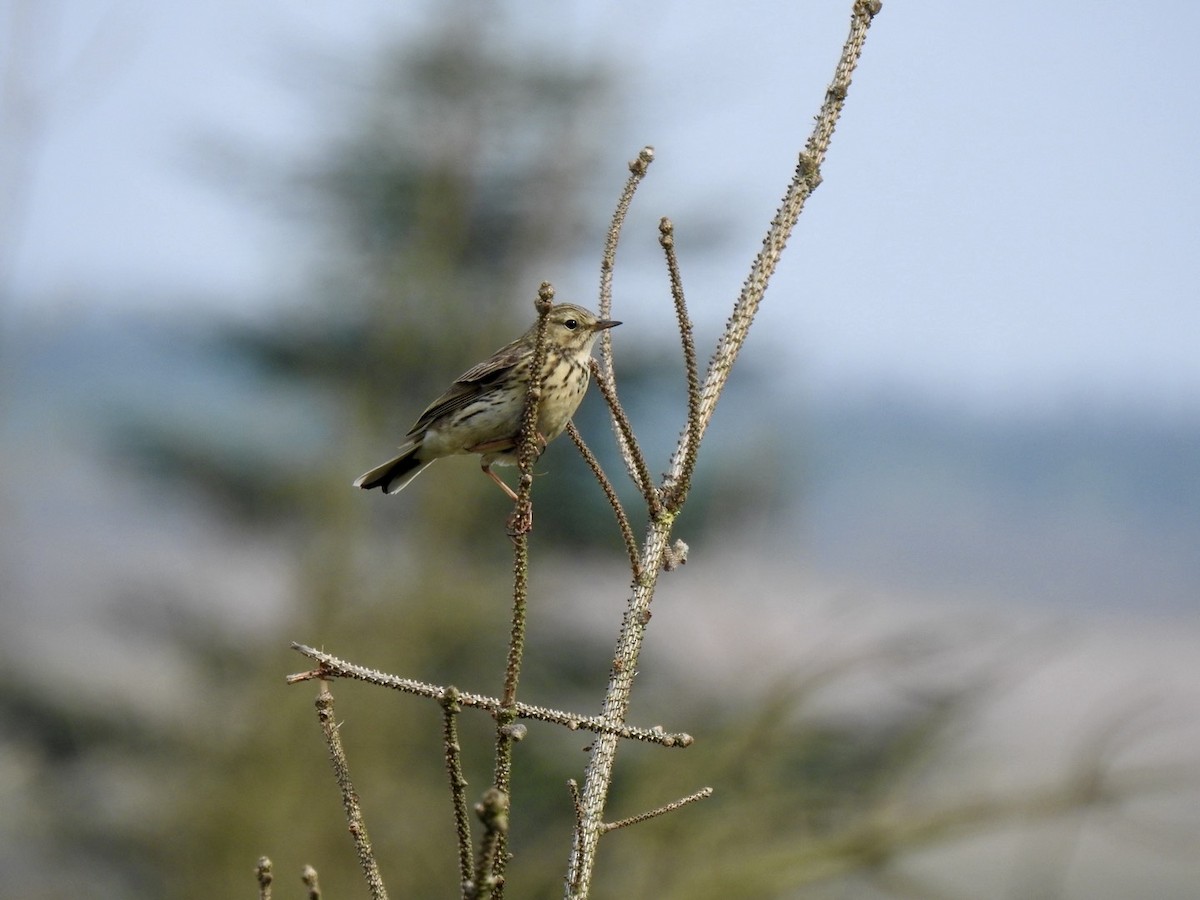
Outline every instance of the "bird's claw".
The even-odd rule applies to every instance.
[[[512,512],[508,517],[506,526],[508,535],[514,539],[518,537],[528,535],[533,529],[533,515],[532,504],[527,500],[524,502],[518,501]]]

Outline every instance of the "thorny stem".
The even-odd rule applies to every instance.
[[[659,492],[652,479],[647,463],[634,434],[632,425],[616,393],[614,384],[604,378],[600,364],[592,359],[590,365],[598,387],[609,409],[622,450],[622,454],[633,476],[633,480],[640,488],[646,501],[651,517],[656,517],[662,512],[662,504]]]
[[[615,726],[623,722],[628,710],[630,695],[659,572],[668,549],[670,530],[674,520],[673,512],[648,522],[647,533],[639,563],[640,573],[624,614],[600,719]],[[597,844],[603,831],[603,812],[612,775],[618,741],[601,733],[593,743],[582,792],[582,815],[568,870],[567,898],[587,898]]]
[[[673,811],[691,803],[708,798],[713,795],[713,788],[705,787],[699,791],[638,815],[603,824],[601,828],[603,833],[643,822],[656,817]]]
[[[465,894],[467,886],[473,875],[473,866],[471,835],[467,802],[465,789],[468,783],[462,768],[461,751],[457,729],[457,717],[462,708],[458,689],[448,685],[441,700],[443,711],[443,742],[455,820],[455,830],[459,857],[460,883]]]
[[[638,550],[631,524],[615,490],[599,462],[585,442],[572,421],[567,424],[567,432],[595,477],[614,511],[630,562],[636,576],[638,561]]]
[[[600,302],[599,311],[600,317],[606,319],[611,317],[612,300],[612,283],[615,264],[615,256],[621,229],[636,190],[654,159],[654,147],[646,146],[639,151],[638,156],[629,163],[630,175],[618,200],[607,234],[601,262]],[[605,339],[607,335],[602,338],[602,354],[607,371],[612,371],[611,343]]]
[[[532,468],[539,454],[538,416],[542,397],[542,374],[547,354],[547,324],[555,293],[551,283],[543,282],[535,302],[538,316],[534,350],[518,439],[518,464],[520,475],[518,494],[509,532],[514,542],[512,622],[502,698],[502,708],[496,712],[497,732],[493,789],[503,795],[506,809],[510,801],[513,739],[510,726],[516,717],[514,709],[525,641],[528,576],[528,534],[532,527]],[[491,856],[491,872],[477,874],[476,887],[481,888],[485,880],[493,886],[493,896],[502,898],[507,855],[507,827],[495,832],[495,853]]]
[[[351,780],[347,760],[340,741],[339,724],[335,722],[333,697],[327,681],[323,680],[315,705],[329,751],[336,779],[341,790],[349,830],[355,844],[361,866],[373,900],[386,900],[387,893],[378,869],[359,804],[358,797]]]
[[[799,158],[796,172],[747,278],[727,328],[720,340],[701,390],[697,423],[689,423],[689,432],[676,448],[667,477],[667,484],[679,484],[688,454],[695,454],[784,247],[808,197],[820,182],[819,170],[848,91],[851,76],[873,17],[881,8],[880,0],[855,0],[850,30],[813,132]],[[648,522],[640,570],[622,622],[601,717],[612,726],[623,722],[628,706],[659,570],[668,552],[670,531],[679,508],[675,507]],[[582,793],[582,814],[568,867],[565,895],[572,900],[583,900],[588,897],[599,839],[604,830],[603,814],[613,770],[618,741],[606,733],[596,738],[586,771]]]
[[[293,642],[292,648],[318,663],[318,669],[287,676],[287,683],[292,684],[314,679],[348,678],[439,701],[445,695],[446,687],[396,676],[346,661],[320,650]],[[693,743],[693,736],[683,732],[667,732],[659,728],[647,728],[623,724],[611,729],[599,716],[582,716],[575,713],[518,702],[511,708],[517,719],[536,720],[565,727],[572,731],[580,730],[596,733],[611,731],[618,738],[636,740],[672,748],[686,748]],[[483,710],[495,716],[504,708],[500,698],[462,691],[458,700],[463,707]]]
[[[601,264],[599,316],[611,319],[613,273],[615,265],[615,256],[621,229],[636,190],[654,159],[653,147],[645,146],[629,164],[630,175],[619,199],[607,234]],[[653,482],[632,440],[632,430],[616,427],[616,441],[627,470],[641,492],[652,507],[658,503]],[[617,396],[613,360],[611,332],[606,331],[601,339],[600,364],[592,370],[606,398]],[[614,411],[614,425],[618,423]]]
[[[665,217],[660,220],[660,244],[664,251],[684,356],[688,404],[686,429],[682,439],[686,448],[678,481],[672,485],[663,485],[667,505],[676,510],[681,508],[688,494],[696,461],[700,438],[700,385],[698,373],[693,327],[689,317],[675,248],[674,225],[669,219]]]
[[[509,798],[506,793],[493,786],[485,791],[480,802],[474,807],[485,828],[474,878],[464,895],[470,900],[499,896],[503,893],[504,876],[497,871],[502,868],[500,857],[504,854],[508,829]]]
[[[736,303],[728,326],[711,361],[701,391],[700,434],[706,430],[735,360],[743,344],[772,274],[808,197],[821,181],[820,170],[849,89],[852,74],[861,52],[872,18],[881,8],[880,0],[857,0],[854,6],[850,31],[812,133],[799,157],[794,177],[764,239],[762,248],[755,257]]]

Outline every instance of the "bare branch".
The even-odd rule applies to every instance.
[[[520,474],[520,479],[514,511],[509,521],[508,532],[515,539],[528,534],[532,527],[531,491],[533,478],[532,468],[541,451],[537,423],[542,397],[542,377],[547,354],[547,317],[552,305],[555,292],[550,282],[542,282],[535,305],[538,315],[536,324],[535,341],[517,441],[517,462]],[[518,547],[516,551],[517,561],[514,568],[521,570],[520,559],[527,553]],[[510,669],[506,676],[506,686],[511,674],[511,658]]]
[[[458,689],[448,685],[441,699],[443,710],[443,745],[455,819],[455,828],[459,857],[460,881],[464,895],[473,876],[473,865],[471,835],[465,789],[468,783],[462,768],[461,751],[457,730],[457,716],[462,710]]]
[[[512,750],[513,737],[508,727],[516,716],[513,712],[525,644],[528,578],[528,534],[532,530],[533,514],[532,502],[533,466],[540,453],[542,439],[537,426],[542,396],[543,371],[547,355],[547,324],[555,293],[550,282],[542,282],[535,303],[538,315],[534,348],[518,439],[519,489],[513,513],[509,520],[508,532],[514,543],[513,580],[513,602],[510,635],[503,687],[502,709],[496,711],[497,733],[494,769],[494,790],[505,797],[506,811],[511,793]],[[495,841],[495,852],[489,855],[494,868],[488,873],[477,872],[475,882],[477,890],[487,881],[498,898],[503,896],[504,871],[507,860],[507,828],[484,837]]]
[[[762,248],[754,260],[725,332],[710,363],[701,392],[700,434],[706,430],[733,365],[742,347],[777,263],[808,198],[821,182],[820,170],[849,89],[852,74],[861,53],[869,25],[882,6],[878,0],[857,0],[853,10],[850,31],[812,133],[799,157],[794,177],[764,239]],[[672,468],[672,473],[681,468],[684,449],[682,445]]]
[[[567,432],[599,483],[615,514],[636,580],[639,564],[637,543],[629,520],[611,482],[572,421],[567,424]]]
[[[615,384],[603,377],[600,364],[594,358],[590,363],[591,370],[601,394],[609,408],[620,450],[631,477],[645,498],[650,515],[653,519],[661,514],[662,506],[659,492],[652,479],[644,456],[634,434],[631,423],[615,391]]]
[[[687,748],[695,739],[689,734],[681,732],[671,733],[658,727],[644,728],[622,724],[611,726],[598,716],[586,716],[518,702],[512,708],[516,718],[534,720],[562,726],[574,731],[579,730],[602,734],[608,733],[617,738],[636,740],[674,748]],[[348,662],[319,650],[293,642],[292,648],[319,663],[318,669],[288,676],[287,683],[292,684],[314,679],[348,678],[440,701],[448,688],[393,675]],[[479,709],[495,715],[504,708],[500,698],[460,691],[459,701],[463,707]]]
[[[329,751],[336,779],[341,790],[349,830],[355,844],[361,866],[373,900],[386,900],[387,893],[379,872],[359,805],[358,797],[350,777],[348,763],[340,741],[339,726],[335,721],[333,698],[327,681],[323,680],[315,705]]]
[[[686,430],[681,439],[684,443],[683,463],[677,479],[673,484],[664,486],[667,505],[674,510],[681,508],[688,494],[695,466],[701,433],[700,402],[700,386],[694,340],[693,327],[689,317],[675,248],[674,227],[670,219],[663,217],[660,221],[660,244],[664,251],[683,351],[687,389],[688,406]]]
[[[657,498],[651,499],[654,493],[653,480],[649,478],[644,462],[632,438],[632,432],[627,423],[622,427],[614,404],[617,393],[614,370],[611,332],[605,332],[600,341],[600,362],[594,366],[593,371],[612,412],[614,431],[620,454],[631,477],[652,508],[658,503]],[[623,225],[632,199],[654,158],[653,148],[646,145],[629,164],[630,176],[618,200],[606,239],[601,264],[599,315],[603,318],[611,318],[612,300],[612,283],[616,251]]]
[[[507,794],[493,786],[485,791],[480,802],[476,804],[475,810],[485,827],[479,859],[475,869],[475,878],[464,895],[470,900],[501,895],[504,883],[503,867],[498,859],[507,843],[510,801]]]
[[[673,811],[691,803],[708,798],[713,795],[713,789],[709,786],[698,791],[665,805],[635,816],[608,823],[604,823],[600,827],[603,833],[643,822],[656,817]]]
[[[610,318],[612,306],[612,281],[615,264],[615,256],[621,230],[634,195],[654,158],[654,149],[646,145],[639,152],[638,156],[629,163],[630,176],[619,198],[606,238],[601,264],[600,299],[599,312],[600,318]],[[611,342],[607,334],[601,339],[602,355],[606,370],[612,370]]]

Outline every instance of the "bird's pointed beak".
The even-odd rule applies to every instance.
[[[594,330],[598,331],[612,328],[622,324],[622,321],[606,320],[598,320],[594,326]]]

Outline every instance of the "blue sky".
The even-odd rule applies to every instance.
[[[1200,410],[1200,240],[1200,182],[1193,163],[1200,143],[1200,96],[1194,50],[1200,35],[1200,11],[1193,4],[889,3],[874,24],[826,168],[765,306],[757,339],[792,346],[796,381],[822,386],[889,384],[978,404],[1039,405],[1096,393],[1155,408]],[[147,5],[93,1],[5,3],[0,46],[46,114],[35,143],[9,145],[0,167],[22,187],[25,207],[6,195],[4,215],[14,236],[3,281],[20,312],[175,304],[181,294],[212,297],[214,309],[235,307],[249,296],[286,296],[290,279],[303,279],[307,234],[202,175],[196,146],[208,138],[234,138],[289,163],[314,147],[327,126],[293,63],[305,54],[367,61],[386,35],[416,31],[438,6],[378,0]],[[597,155],[611,161],[614,199],[625,161],[645,142],[659,154],[627,230],[627,267],[616,283],[622,319],[667,322],[670,312],[628,309],[662,284],[652,226],[663,213],[676,219],[686,282],[697,318],[714,333],[738,288],[817,109],[844,36],[849,0],[798,3],[505,5],[508,21],[492,35],[519,56],[545,52],[604,60],[623,78],[621,123]],[[688,252],[688,213],[721,208],[731,236],[723,252]],[[593,292],[594,266],[546,274],[574,297]],[[594,210],[596,226],[608,219],[608,206]]]

